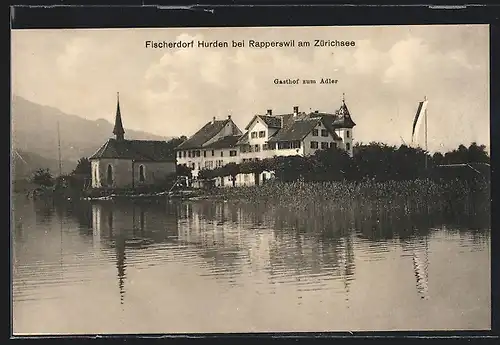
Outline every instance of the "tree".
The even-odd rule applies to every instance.
[[[214,171],[209,169],[201,169],[198,173],[198,179],[205,180],[209,180],[214,178],[215,176]]]
[[[352,174],[353,170],[352,166],[353,166],[352,160],[345,150],[337,148],[327,148],[329,149],[318,150],[309,160],[310,164],[307,165],[312,168],[310,172],[315,175],[317,179],[325,181],[340,180],[347,178]]]
[[[230,176],[231,178],[232,183],[233,187],[236,185],[236,177],[240,172],[240,165],[239,165],[235,163],[230,163],[224,166],[227,176]]]
[[[176,168],[176,172],[177,176],[185,176],[189,178],[193,177],[192,176],[192,169],[184,165],[177,165]]]
[[[249,174],[253,173],[254,174],[255,184],[259,185],[260,181],[259,176],[265,169],[266,171],[266,163],[261,160],[257,160],[257,161],[253,160],[255,161],[250,161],[242,163],[239,168],[239,172],[240,172],[244,174]]]
[[[435,152],[432,157],[432,161],[434,166],[436,166],[440,165],[444,163],[444,155],[440,152]]]
[[[90,177],[91,175],[91,163],[89,159],[85,157],[84,157],[79,160],[75,169],[73,170],[72,175],[84,175]]]
[[[479,145],[478,146],[476,142],[472,142],[470,146],[469,145],[467,157],[468,155],[468,162],[471,163],[490,163],[490,158],[487,152],[486,151],[486,146],[484,145]]]
[[[54,179],[52,175],[49,170],[50,169],[39,169],[33,173],[32,182],[40,186],[47,187],[52,187],[54,184]]]

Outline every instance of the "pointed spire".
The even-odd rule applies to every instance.
[[[121,116],[119,98],[119,92],[117,92],[117,107],[116,112],[115,123],[113,133],[116,137],[117,140],[124,140],[124,136],[125,130],[124,132]]]
[[[350,114],[345,102],[345,93],[343,93],[342,96],[342,103],[339,109],[339,115],[344,116],[349,116]]]

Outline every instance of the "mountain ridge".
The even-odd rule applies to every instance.
[[[12,148],[20,152],[37,155],[45,159],[58,161],[59,156],[58,147],[60,138],[61,156],[65,162],[74,162],[75,166],[77,161],[83,157],[89,157],[99,149],[107,140],[113,136],[113,124],[102,118],[94,120],[89,120],[79,116],[65,113],[57,108],[35,103],[17,95],[13,95],[11,103],[11,138]],[[125,129],[127,139],[158,140],[168,141],[172,137],[165,137],[142,131]]]

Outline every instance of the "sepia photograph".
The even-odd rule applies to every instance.
[[[395,25],[391,26],[336,26],[68,29],[20,29],[11,31],[11,295],[13,335],[51,335],[412,331],[491,330],[490,93],[490,38],[488,25]]]

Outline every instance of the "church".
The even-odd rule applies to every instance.
[[[176,165],[174,153],[166,141],[140,140],[129,140],[125,139],[125,132],[123,126],[120,105],[119,94],[117,94],[117,104],[113,134],[114,138],[108,139],[89,159],[91,163],[92,183],[92,188],[135,188],[143,186],[152,186],[162,184],[169,175],[175,174],[176,170]]]

